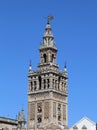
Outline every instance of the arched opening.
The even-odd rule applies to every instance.
[[[61,104],[58,104],[58,111],[61,111]]]
[[[37,85],[35,80],[34,82],[34,89],[35,91],[37,89]]]
[[[51,62],[54,62],[54,54],[52,54],[51,57]]]
[[[41,117],[38,117],[38,123],[41,123],[42,121]]]
[[[53,78],[52,85],[54,89],[54,82],[55,80]]]
[[[44,90],[46,87],[46,80],[44,78]]]
[[[47,79],[47,85],[48,89],[50,85],[49,83],[49,79]]]
[[[41,88],[41,76],[39,76],[38,80],[39,78],[39,91]]]
[[[61,117],[62,116],[58,115],[58,121],[61,121]]]
[[[38,107],[38,113],[41,113],[42,111],[42,109],[39,105]]]
[[[47,62],[47,58],[46,54],[43,55],[44,61],[45,64]]]

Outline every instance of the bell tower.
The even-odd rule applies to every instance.
[[[28,130],[49,129],[64,129],[66,130],[68,126],[68,97],[67,82],[68,76],[67,78],[67,73],[66,66],[65,66],[63,71],[60,71],[59,68],[58,64],[56,62],[57,49],[54,41],[54,37],[52,33],[52,29],[50,24],[50,20],[53,18],[50,16],[48,16],[48,21],[45,28],[45,32],[43,38],[43,43],[41,43],[39,51],[40,51],[40,62],[36,71],[33,71],[31,63],[29,67],[28,80]]]

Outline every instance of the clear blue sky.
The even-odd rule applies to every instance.
[[[84,116],[90,117],[89,118],[97,123],[97,0],[0,0],[0,116],[6,116],[14,118],[23,105],[27,116],[27,104],[28,74],[29,61],[31,58],[34,71],[37,69],[37,65],[39,62],[39,52],[38,50],[40,46],[40,42],[42,39],[44,33],[44,29],[47,21],[45,17],[49,15],[53,15],[54,19],[51,23],[55,40],[58,50],[57,58],[57,62],[60,66],[61,71],[64,67],[65,60],[67,62],[68,76],[69,77],[68,84],[69,95],[68,102],[68,106],[69,126],[73,125],[73,124]]]

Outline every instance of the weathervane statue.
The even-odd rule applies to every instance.
[[[53,16],[48,16],[47,19],[47,23],[49,24],[51,20],[55,19],[54,18]]]

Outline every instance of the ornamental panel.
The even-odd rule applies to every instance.
[[[49,102],[44,102],[44,117],[45,119],[49,118]]]
[[[53,102],[53,117],[56,117],[56,102]]]
[[[29,103],[29,120],[34,120],[35,118],[35,103],[31,103],[30,105]]]
[[[66,120],[66,105],[63,105],[63,119]]]

